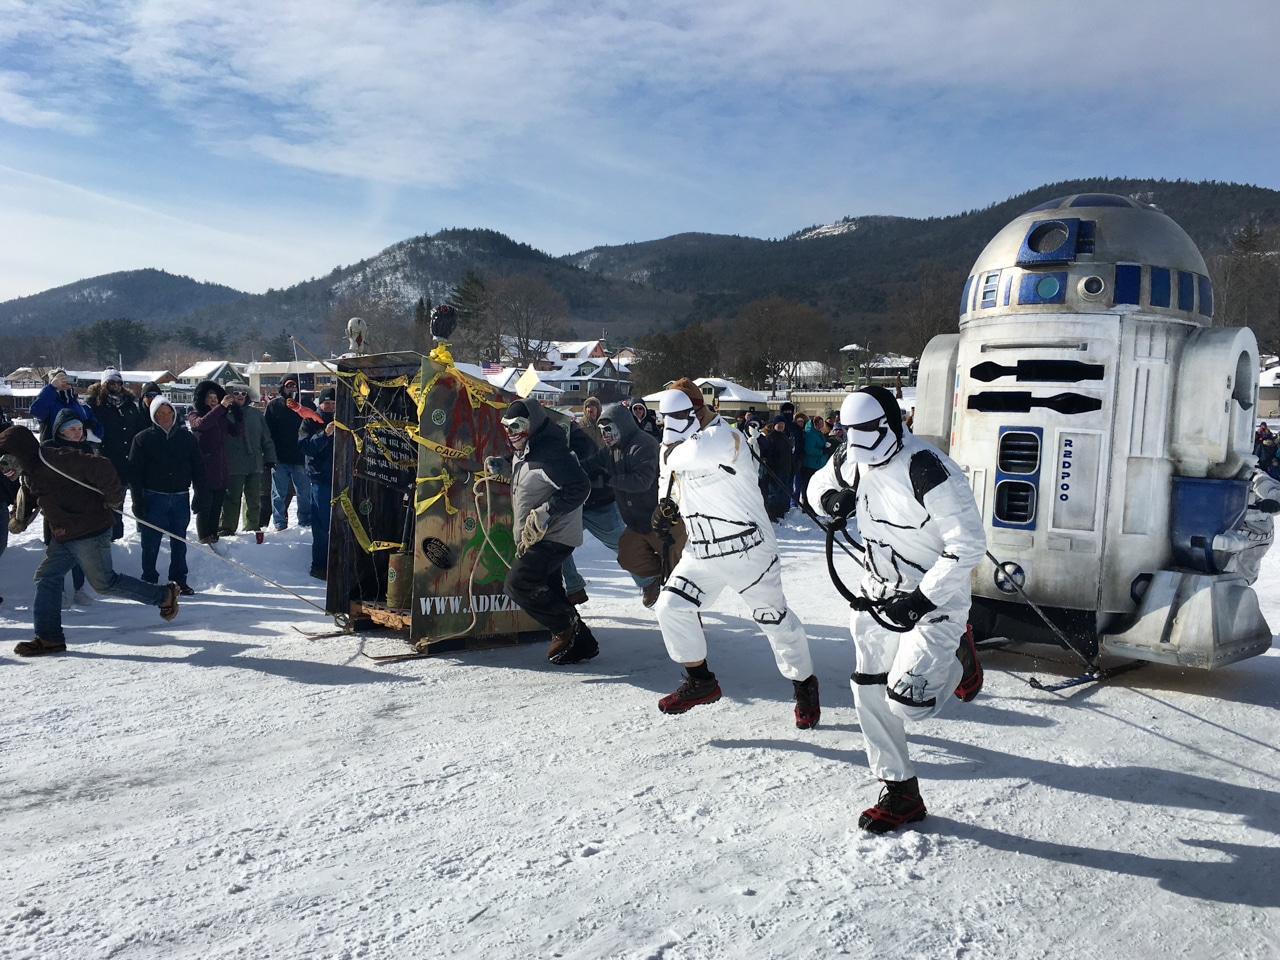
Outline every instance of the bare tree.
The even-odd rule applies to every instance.
[[[733,367],[736,376],[759,388],[774,385],[785,376],[793,382],[800,363],[823,358],[830,350],[832,334],[829,322],[820,311],[809,305],[774,296],[750,302],[742,308],[734,325],[738,353]]]
[[[210,358],[205,351],[176,340],[166,340],[152,346],[142,363],[144,369],[157,369],[168,370],[176,376],[194,364]]]
[[[959,302],[965,279],[963,271],[943,267],[935,261],[918,262],[916,270],[917,280],[894,294],[890,299],[889,310],[890,320],[898,327],[897,347],[906,355],[919,358],[932,337],[945,333],[953,333],[958,330]]]
[[[548,343],[556,335],[569,313],[567,301],[543,278],[526,274],[513,274],[492,281],[488,284],[484,326],[489,337],[504,338],[507,350],[516,364],[522,366],[545,359]]]

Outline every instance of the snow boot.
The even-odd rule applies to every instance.
[[[589,596],[584,589],[579,589],[571,593],[567,594],[566,598],[572,605],[577,606],[589,602]]]
[[[722,693],[714,674],[710,674],[709,679],[699,680],[686,673],[682,685],[674,692],[660,699],[659,710],[667,714],[681,714],[698,705],[712,703],[721,699]]]
[[[963,667],[962,679],[954,691],[955,696],[965,702],[970,702],[979,694],[984,682],[984,676],[973,637],[971,626],[967,626],[956,654]]]
[[[858,820],[858,828],[875,834],[883,834],[893,831],[906,824],[924,820],[927,811],[919,792],[918,779],[914,777],[900,782],[882,780],[884,787],[876,804],[862,812]]]
[[[598,655],[599,651],[598,643],[589,627],[579,619],[575,621],[571,640],[567,647],[554,654],[549,654],[549,660],[558,665],[567,665],[587,661]]]
[[[816,675],[812,675],[804,681],[793,681],[795,699],[795,708],[794,712],[797,729],[811,729],[817,727],[820,718],[819,690]]]
[[[177,615],[179,607],[178,598],[180,594],[180,585],[174,582],[170,582],[165,586],[166,594],[159,606],[160,614],[165,621],[172,621]]]
[[[558,664],[561,655],[572,645],[579,621],[576,609],[571,616],[570,622],[564,630],[552,633],[551,641],[548,651],[548,661]]]
[[[65,641],[50,641],[36,637],[31,641],[19,642],[14,649],[14,653],[19,656],[28,657],[42,656],[47,654],[65,652],[66,648]]]
[[[645,608],[652,608],[656,603],[660,595],[663,584],[660,580],[656,580],[642,588],[642,603]]]

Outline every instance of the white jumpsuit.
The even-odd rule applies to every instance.
[[[656,604],[656,613],[669,656],[679,663],[695,663],[706,659],[706,639],[697,613],[727,586],[738,592],[751,609],[752,616],[770,642],[779,671],[790,680],[805,680],[814,673],[805,629],[784,598],[776,540],[757,484],[757,469],[744,436],[718,416],[686,440],[662,452],[659,490],[665,491],[673,471],[677,482],[672,497],[678,501],[688,539],[680,562],[674,567]]]
[[[851,684],[872,772],[881,780],[904,781],[915,775],[907,750],[905,723],[936,716],[950,700],[963,672],[956,653],[966,627],[971,600],[970,571],[985,556],[985,533],[973,494],[958,465],[932,446],[907,433],[900,451],[879,465],[859,465],[839,454],[812,476],[806,494],[817,510],[826,491],[857,485],[856,525],[867,551],[861,587],[862,594],[873,601],[918,589],[936,606],[907,633],[897,633],[880,626],[869,613],[854,611],[850,621],[857,661]]]

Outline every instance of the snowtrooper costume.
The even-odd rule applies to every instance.
[[[849,395],[841,408],[841,422],[847,431],[847,445],[811,478],[807,491],[809,502],[831,516],[855,523],[865,548],[865,570],[860,589],[869,609],[854,611],[850,620],[857,661],[852,686],[871,771],[886,784],[886,794],[913,793],[910,803],[891,796],[864,813],[859,826],[879,833],[923,818],[925,811],[908,753],[904,722],[936,717],[953,695],[971,700],[981,683],[981,673],[966,628],[971,599],[970,572],[986,553],[983,524],[971,490],[956,462],[903,429],[896,399],[884,388],[869,387]],[[898,633],[879,624],[869,610],[874,603],[882,618],[910,629]]]
[[[657,617],[670,658],[691,668],[687,685],[697,679],[694,665],[705,671],[707,645],[698,611],[728,586],[741,594],[771,645],[779,671],[797,685],[797,723],[802,729],[817,725],[817,688],[805,629],[784,596],[776,540],[757,485],[757,468],[744,436],[703,404],[698,387],[683,379],[661,396],[659,411],[664,417],[663,448],[660,461],[659,490],[666,491],[674,474],[673,494],[688,541],[656,604]],[[711,673],[705,697],[686,696],[685,686],[659,704],[664,712],[679,713],[696,704],[719,699],[720,691]]]

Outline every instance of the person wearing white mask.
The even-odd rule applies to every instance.
[[[673,568],[656,603],[656,613],[669,656],[686,667],[684,684],[658,702],[660,711],[675,715],[722,698],[718,681],[707,665],[707,644],[698,612],[728,586],[740,594],[771,645],[779,671],[794,683],[796,727],[806,729],[818,726],[820,714],[818,688],[804,627],[784,596],[776,539],[759,492],[756,466],[744,436],[705,405],[699,388],[686,378],[661,395],[659,410],[664,420],[658,489],[672,492],[660,500],[652,522],[660,532],[682,522],[687,540],[681,559]]]
[[[848,442],[809,480],[808,501],[838,522],[855,525],[865,549],[865,570],[851,623],[857,664],[851,682],[871,771],[885,784],[878,802],[860,815],[858,827],[880,835],[925,818],[926,810],[909,754],[904,723],[935,717],[952,697],[971,701],[982,687],[982,670],[966,623],[971,602],[970,572],[986,553],[985,534],[974,496],[959,466],[940,451],[904,430],[900,410],[892,394],[882,387],[866,387],[847,396],[840,411]]]

